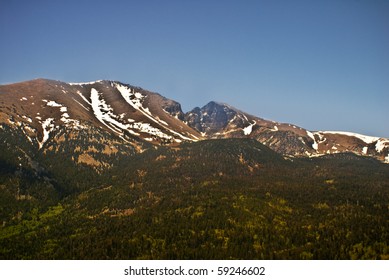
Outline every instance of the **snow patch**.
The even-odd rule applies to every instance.
[[[244,135],[250,135],[252,133],[252,129],[253,127],[256,123],[256,121],[253,122],[253,123],[244,128],[243,129]],[[244,116],[246,117],[245,114]]]
[[[326,138],[322,134],[318,132],[314,132],[313,134],[314,136],[318,136],[319,138],[319,143],[325,142],[326,140]]]
[[[55,126],[53,122],[54,120],[54,118],[47,118],[42,124],[43,133],[43,137],[41,142],[39,142],[39,146],[40,150],[42,148],[44,143],[49,139],[50,133],[51,132],[52,132]]]
[[[229,122],[229,123],[233,123],[237,118],[238,115],[235,115]]]
[[[142,132],[156,136],[160,138],[170,140],[174,138],[164,133],[159,129],[152,126],[148,123],[135,122],[135,123],[131,125],[131,128],[134,128]]]
[[[28,122],[32,123],[32,119],[26,116],[22,116],[22,118],[27,120]]]
[[[30,127],[31,126],[24,126],[24,128],[34,133],[37,131],[35,129]]]
[[[71,119],[68,113],[64,112],[61,116],[61,119],[60,119],[66,126],[67,127],[71,127],[78,130],[79,129],[84,129],[87,127],[80,124],[80,121],[73,119]]]
[[[93,85],[93,84],[102,82],[102,80],[99,80],[95,81],[88,82],[74,83],[67,83],[70,85],[76,85],[80,86],[89,85]]]
[[[302,143],[302,144],[306,145],[306,144],[303,138],[302,137],[298,137],[298,138]]]
[[[20,100],[21,101],[26,101],[28,99],[26,97],[22,97]]]
[[[47,104],[47,106],[54,107],[61,107],[64,105],[54,102],[56,101],[48,101]]]
[[[274,126],[274,128],[269,130],[273,131],[274,131],[274,132],[279,130],[277,126]]]
[[[316,150],[317,152],[318,148],[318,143],[317,143],[313,133],[309,131],[306,131],[307,135],[315,142],[312,144],[312,148]]]
[[[193,138],[198,140],[200,138],[192,134],[190,134]]]
[[[30,141],[28,142],[31,142],[33,145],[33,141],[32,138],[25,133],[26,138]]]
[[[382,152],[383,149],[389,146],[389,140],[387,139],[379,139],[376,144],[375,147],[377,152]]]
[[[67,112],[67,107],[61,107],[60,110],[60,112]]]
[[[134,131],[130,129],[128,129],[128,132],[134,135],[138,136],[141,134],[134,132],[136,131]]]
[[[368,150],[368,147],[364,147],[363,146],[362,153],[366,155]]]

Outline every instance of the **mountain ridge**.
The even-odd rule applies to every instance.
[[[182,111],[181,104],[162,95],[145,89],[116,81],[102,80],[80,83],[67,83],[59,81],[40,78],[33,80],[0,86],[0,124],[19,128],[32,144],[42,149],[47,141],[54,136],[62,128],[77,130],[98,128],[108,131],[139,150],[147,144],[176,146],[183,142],[201,141],[207,139],[234,138],[252,138],[283,155],[293,157],[311,157],[344,152],[352,152],[359,155],[374,157],[384,162],[389,162],[389,139],[369,136],[348,132],[322,131],[310,131],[292,124],[268,120],[248,114],[226,103],[211,101],[202,107],[197,107],[185,113]]]

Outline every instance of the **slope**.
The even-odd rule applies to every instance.
[[[155,146],[141,153],[135,153],[112,162],[113,166],[97,174],[91,169],[83,174],[88,177],[83,181],[78,178],[69,178],[68,185],[85,184],[84,188],[69,189],[67,194],[48,201],[45,197],[53,195],[43,187],[47,182],[43,176],[29,176],[27,168],[19,171],[20,182],[30,177],[36,182],[25,184],[26,190],[41,187],[39,197],[31,191],[23,197],[15,188],[15,164],[13,170],[1,173],[1,196],[13,203],[3,204],[8,212],[2,212],[3,225],[0,231],[0,259],[219,259],[380,259],[389,257],[387,206],[389,199],[389,166],[373,159],[349,154],[330,155],[322,158],[284,158],[267,147],[251,139],[218,139],[184,144],[174,148]],[[49,168],[57,158],[48,153],[44,166]]]

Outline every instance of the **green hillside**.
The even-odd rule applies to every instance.
[[[94,159],[109,163],[108,167],[99,169],[76,161],[70,151],[75,149],[68,140],[61,149],[45,152],[28,150],[23,139],[16,140],[20,149],[10,147],[0,138],[0,223],[0,259],[389,259],[389,166],[373,159],[347,154],[342,154],[316,158],[285,158],[254,140],[242,139],[208,140],[195,143],[186,143],[176,147],[147,147],[141,154],[123,146],[122,151],[112,155],[95,152]]]

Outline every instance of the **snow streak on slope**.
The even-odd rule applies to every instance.
[[[375,137],[363,135],[355,133],[348,132],[334,131],[320,131],[320,133],[329,134],[336,134],[345,135],[347,136],[359,138],[359,139],[368,144],[372,143],[380,139],[378,138],[380,137]]]
[[[161,120],[157,117],[153,116],[148,108],[143,107],[143,103],[145,96],[138,92],[134,91],[130,88],[121,84],[116,83],[112,83],[112,86],[116,87],[128,104],[130,105],[152,121],[171,133],[179,137],[184,140],[194,141],[196,140],[185,136],[180,133],[169,128],[167,123],[165,121]],[[177,142],[181,142],[181,140],[172,138]]]
[[[143,107],[142,104],[143,99],[144,101],[144,97],[141,93],[135,92],[131,92],[133,91],[129,88],[123,85],[115,83],[113,83],[113,87],[114,86],[118,89],[122,96],[126,101],[129,104],[136,109],[147,115],[146,111]]]
[[[112,112],[112,108],[107,104],[106,104],[105,100],[100,98],[102,96],[101,95],[96,89],[92,88],[91,91],[91,105],[94,113],[97,119],[107,127],[114,132],[120,134],[122,134],[120,129],[117,128],[120,128],[126,131],[129,127],[128,126],[121,123],[114,119],[116,117]]]
[[[53,122],[54,120],[54,118],[47,118],[42,124],[43,133],[43,137],[41,142],[39,142],[39,148],[42,148],[44,143],[49,139],[50,132],[53,131],[53,130],[55,126]]]
[[[171,140],[172,137],[164,133],[160,130],[151,126],[150,124],[146,123],[137,122],[133,122],[126,124],[118,121],[120,118],[113,113],[113,109],[108,105],[102,97],[102,94],[97,91],[96,89],[92,88],[91,91],[91,105],[94,113],[97,119],[107,127],[114,132],[122,136],[123,136],[123,131],[127,131],[134,135],[140,135],[131,129],[135,129],[141,132],[149,134],[164,139]]]
[[[80,91],[75,92],[88,104],[91,105],[91,104],[88,99],[84,97]],[[82,106],[85,108],[83,105]]]

